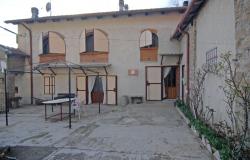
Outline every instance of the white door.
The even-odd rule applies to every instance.
[[[162,67],[160,66],[147,66],[146,69],[146,100],[152,101],[155,100],[162,100]]]
[[[117,103],[117,76],[109,76],[111,75],[107,76],[107,84],[106,88],[107,88],[106,92],[107,104],[112,104],[116,105]]]
[[[77,91],[77,95],[80,101],[80,102],[84,102],[84,104],[87,104],[87,88],[86,83],[87,85],[86,80],[86,76],[78,76],[76,81],[77,81],[76,87]]]

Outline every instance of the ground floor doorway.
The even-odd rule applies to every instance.
[[[179,67],[177,66],[146,66],[146,100],[151,101],[157,101],[165,99],[176,99],[179,95]]]
[[[102,102],[104,104],[109,104],[116,105],[117,103],[117,76],[113,75],[102,75],[98,76],[94,75],[89,75],[91,76],[77,76],[77,80],[76,87],[77,93],[79,100],[84,102],[86,104],[90,104]]]

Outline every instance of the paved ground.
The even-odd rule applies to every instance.
[[[33,106],[12,110],[10,116],[10,123],[8,127],[4,127],[4,115],[0,115],[0,146],[16,146],[12,154],[17,155],[19,159],[32,160],[99,160],[167,160],[175,159],[178,160],[207,160],[211,159],[210,155],[206,149],[201,144],[181,118],[176,110],[172,105],[161,102],[151,103],[136,105],[130,105],[126,107],[114,107],[102,106],[102,114],[97,114],[98,106],[87,106],[87,114],[82,115],[80,122],[77,118],[73,119],[72,129],[68,129],[68,119],[59,122],[59,116],[45,122],[44,115],[43,106]]]

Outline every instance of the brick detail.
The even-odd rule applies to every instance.
[[[49,53],[47,54],[40,54],[39,57],[39,62],[42,63],[50,62],[55,61],[65,61],[65,59],[66,55],[61,53]]]
[[[140,48],[140,60],[143,61],[156,61],[157,63],[158,53],[158,48]]]
[[[83,52],[85,53],[80,53],[80,62],[83,63],[107,63],[108,61],[108,54],[109,56],[108,52]]]

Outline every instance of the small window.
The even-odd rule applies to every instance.
[[[206,64],[209,65],[213,65],[217,64],[217,58],[218,60],[217,51],[217,47],[214,48],[206,52]]]
[[[86,34],[86,52],[93,52],[94,50],[94,33],[92,32],[90,32]]]
[[[45,76],[44,79],[44,94],[52,94],[53,93],[54,95],[55,91],[55,77],[53,76]]]
[[[43,54],[48,54],[49,52],[49,37],[47,33],[44,37],[43,35],[43,42],[42,40],[43,46]]]

